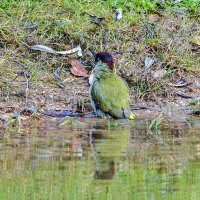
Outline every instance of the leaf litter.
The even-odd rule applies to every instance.
[[[70,70],[73,75],[81,77],[88,77],[87,70],[85,70],[83,66],[78,60],[73,58],[70,62],[71,66]]]
[[[72,49],[64,51],[57,51],[50,47],[43,45],[39,44],[31,46],[30,46],[25,43],[22,44],[24,44],[29,48],[33,50],[41,51],[53,54],[68,55],[75,53],[77,53],[78,58],[79,57],[82,57],[83,53],[82,55],[82,50],[79,44],[77,47],[76,47]]]

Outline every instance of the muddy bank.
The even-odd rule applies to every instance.
[[[199,42],[200,29],[198,25],[199,21],[199,16],[186,11],[173,10],[163,10],[156,13],[142,13],[139,18],[133,20],[127,19],[128,13],[124,12],[124,19],[117,21],[111,17],[106,21],[101,24],[94,24],[88,16],[84,18],[86,26],[85,31],[80,34],[76,35],[83,27],[68,34],[62,29],[53,29],[49,30],[51,34],[45,36],[39,31],[41,27],[34,28],[22,28],[18,17],[9,25],[5,24],[6,17],[1,21],[5,25],[1,31],[11,37],[12,41],[0,34],[1,47],[1,58],[0,63],[1,67],[0,80],[0,115],[1,120],[8,119],[5,116],[19,115],[32,116],[33,113],[41,116],[40,110],[61,110],[65,109],[85,114],[90,113],[91,109],[88,91],[89,86],[88,81],[88,77],[80,77],[72,73],[70,59],[76,59],[90,75],[92,59],[87,50],[91,47],[97,51],[104,50],[111,52],[116,60],[116,72],[127,81],[130,87],[133,112],[138,113],[138,115],[149,114],[155,116],[161,113],[169,115],[175,113],[191,114],[191,111],[199,109],[200,88],[199,57],[200,53]],[[64,56],[55,55],[28,49],[24,42],[30,45],[42,43],[57,49],[69,49],[73,47],[78,43],[81,47],[83,51],[83,57],[76,57],[76,55]],[[68,17],[74,20],[75,15],[72,12]],[[20,37],[14,35],[14,31],[21,32]],[[52,33],[57,33],[60,37],[53,36]]]

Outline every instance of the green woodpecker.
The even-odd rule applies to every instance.
[[[114,62],[113,58],[111,54],[107,52],[100,52],[95,55],[95,66],[93,71],[89,78],[90,88],[90,96],[91,104],[93,108],[96,115],[104,118],[107,117],[112,117],[118,119],[134,119],[135,115],[131,112],[130,103],[130,98],[129,89],[125,81],[114,72]]]

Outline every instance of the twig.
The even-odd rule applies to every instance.
[[[148,34],[153,38],[155,37],[155,34],[149,27],[146,23],[142,21],[143,24],[146,29]]]
[[[107,30],[105,30],[104,34],[103,32],[102,43],[104,45],[106,45],[106,38]]]
[[[189,95],[187,95],[183,93],[180,91],[174,93],[181,97],[186,98],[193,98],[193,96]]]

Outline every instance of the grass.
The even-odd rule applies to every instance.
[[[160,114],[159,116],[152,120],[151,124],[149,126],[149,130],[156,130],[160,127],[162,120],[162,118]]]
[[[200,30],[198,24],[199,17],[198,13],[200,9],[198,0],[186,0],[175,4],[171,1],[167,0],[163,3],[147,0],[119,1],[86,1],[56,0],[52,1],[48,0],[26,1],[22,0],[18,1],[12,0],[8,1],[2,0],[0,4],[0,15],[1,19],[0,28],[0,64],[2,73],[0,75],[0,95],[4,98],[4,102],[11,102],[12,105],[23,102],[40,106],[38,100],[46,103],[48,98],[43,98],[44,94],[51,97],[52,105],[55,103],[55,99],[59,98],[63,107],[72,106],[68,102],[78,94],[84,100],[88,90],[87,80],[80,78],[73,77],[69,72],[69,65],[63,57],[42,52],[36,52],[28,49],[23,43],[27,43],[28,45],[41,44],[49,46],[57,50],[63,50],[72,48],[80,44],[83,50],[83,57],[79,60],[86,65],[90,62],[90,57],[88,54],[88,48],[94,48],[96,51],[105,50],[112,52],[117,61],[117,70],[120,75],[128,81],[132,89],[136,89],[138,98],[149,96],[153,98],[158,95],[166,94],[169,90],[165,86],[167,82],[181,76],[191,77],[184,71],[197,70],[199,65],[199,51],[198,46],[192,45],[191,41],[196,35],[200,35]],[[63,89],[58,87],[59,83],[54,77],[52,72],[56,70],[57,66],[61,68],[61,76],[62,80],[69,80],[64,83]],[[144,67],[144,60],[146,56],[152,56],[156,61],[150,69],[146,70]],[[122,8],[123,12],[123,19],[116,21],[114,18],[116,8]],[[158,22],[150,22],[148,16],[153,13],[157,13],[160,18]],[[155,77],[154,73],[160,69],[164,69],[166,74],[170,71],[167,76]],[[29,95],[22,95],[27,88],[24,86],[28,79],[29,83]],[[144,26],[144,24],[151,29],[155,35],[152,37]],[[92,18],[88,15],[105,18],[100,22]],[[184,7],[188,8],[186,12],[179,11]],[[57,103],[57,107],[61,106]]]

